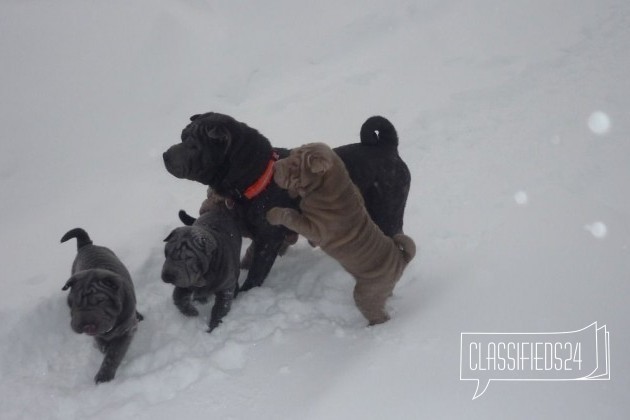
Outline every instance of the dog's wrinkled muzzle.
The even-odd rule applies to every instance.
[[[183,178],[183,170],[173,163],[173,160],[171,156],[168,151],[167,151],[163,153],[163,158],[164,164],[168,172],[175,176],[179,178]]]
[[[177,278],[177,276],[173,273],[167,271],[163,271],[161,275],[162,281],[169,284],[173,284],[176,282]]]
[[[186,179],[188,172],[187,166],[183,163],[178,148],[182,145],[175,145],[170,147],[167,151],[163,153],[163,158],[164,164],[168,172],[174,176],[181,179]]]

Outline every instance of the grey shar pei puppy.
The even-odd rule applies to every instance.
[[[61,290],[70,290],[67,301],[71,311],[71,328],[77,333],[93,336],[99,349],[105,356],[100,368],[94,379],[96,383],[106,382],[113,379],[137,329],[138,322],[144,318],[136,310],[136,298],[130,274],[123,264],[109,248],[94,245],[86,232],[80,228],[69,230],[62,238],[61,243],[73,238],[77,238],[77,254],[72,266],[72,275]]]
[[[414,240],[403,234],[397,234],[392,237],[386,236],[370,217],[365,207],[362,195],[351,179],[342,160],[333,150],[323,143],[312,143],[292,150],[289,157],[276,162],[274,180],[280,187],[300,196],[300,211],[290,208],[273,208],[267,214],[268,221],[274,225],[282,224],[320,246],[323,251],[338,261],[355,279],[354,298],[356,305],[371,325],[382,323],[388,320],[389,316],[385,309],[385,303],[408,263],[414,258],[416,250]]]
[[[195,220],[180,210],[180,220],[193,224],[174,229],[165,240],[165,259],[161,276],[163,281],[174,285],[173,302],[183,315],[196,317],[199,313],[192,303],[192,299],[205,303],[210,295],[214,293],[215,299],[209,322],[208,333],[217,327],[230,310],[232,302],[238,291],[238,279],[240,271],[239,260],[242,240],[238,226],[231,211],[222,203],[217,203]]]

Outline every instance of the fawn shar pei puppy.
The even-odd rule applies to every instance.
[[[362,195],[351,179],[342,160],[324,143],[312,143],[292,150],[287,158],[276,161],[274,169],[274,181],[291,195],[301,197],[299,211],[288,208],[272,208],[267,214],[268,221],[275,225],[280,224],[304,236],[341,264],[355,279],[354,298],[356,305],[371,325],[382,323],[390,319],[384,305],[407,265],[415,255],[415,242],[405,234],[397,234],[392,237],[386,236],[372,220],[366,210]]]

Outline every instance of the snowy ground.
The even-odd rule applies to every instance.
[[[209,419],[625,418],[630,408],[630,337],[628,330],[630,291],[630,120],[630,4],[625,0],[331,1],[307,2],[183,1],[5,1],[0,4],[0,146],[2,292],[0,296],[0,418],[5,419]],[[261,131],[277,146],[296,146],[316,139],[334,146],[357,141],[359,127],[368,116],[381,113],[396,125],[401,139],[400,151],[411,168],[413,181],[404,228],[421,248],[390,301],[391,322],[369,329],[351,301],[352,280],[337,264],[301,240],[274,268],[263,287],[239,296],[223,325],[210,335],[204,332],[209,306],[198,320],[184,319],[170,302],[171,288],[159,281],[164,236],[178,224],[177,209],[197,210],[205,187],[171,177],[162,166],[161,152],[176,141],[189,115],[212,110],[227,113]],[[611,339],[611,381],[566,382],[493,382],[483,396],[473,401],[475,382],[459,381],[460,333],[470,331],[570,331],[596,322],[607,325]],[[97,243],[111,247],[129,267],[135,281],[139,309],[146,317],[114,381],[97,386],[91,381],[102,359],[87,337],[71,333],[62,285],[68,277],[76,246],[58,243],[64,231],[82,225]]]

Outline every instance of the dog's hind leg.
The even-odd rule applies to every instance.
[[[393,285],[386,284],[374,284],[370,282],[363,282],[358,279],[354,289],[353,296],[357,307],[363,315],[369,322],[369,326],[387,322],[390,318],[385,308],[386,301],[393,291]]]

